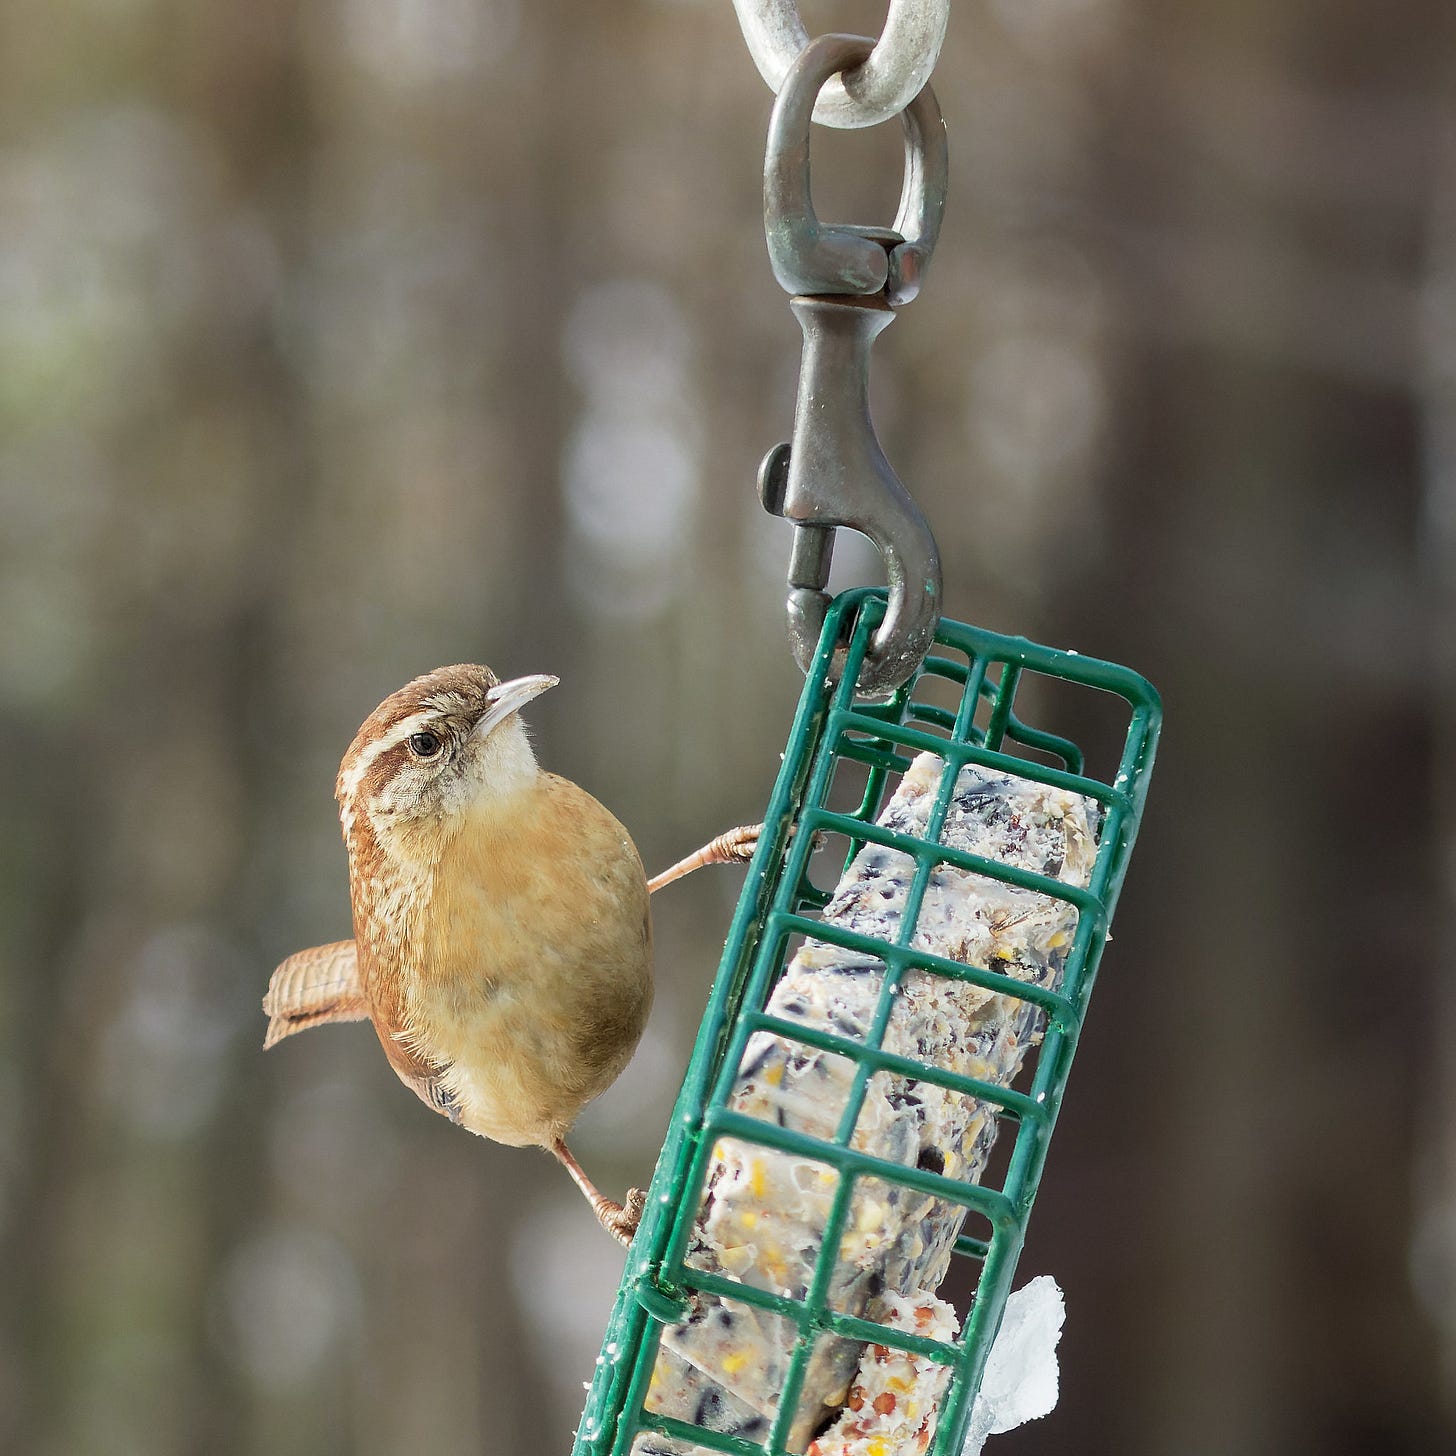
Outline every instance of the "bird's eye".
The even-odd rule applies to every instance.
[[[410,749],[415,756],[421,759],[432,759],[439,754],[443,746],[441,738],[432,731],[422,731],[411,735],[407,741]]]

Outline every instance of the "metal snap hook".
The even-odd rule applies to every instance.
[[[809,135],[815,96],[829,77],[862,61],[874,45],[867,37],[827,35],[809,43],[791,70],[772,112],[765,166],[765,224],[775,276],[788,292],[804,338],[792,442],[771,450],[759,472],[763,506],[796,526],[789,571],[789,628],[795,656],[805,672],[811,667],[831,598],[827,590],[836,527],[849,527],[869,537],[884,558],[889,588],[888,609],[869,646],[856,688],[867,695],[883,695],[905,681],[923,661],[938,622],[942,587],[938,552],[929,526],[886,459],[871,422],[868,395],[870,349],[874,339],[893,319],[892,307],[914,298],[939,234],[948,171],[944,125],[932,91],[926,85],[903,114],[906,171],[894,230],[820,223],[810,192]],[[843,674],[843,653],[833,659],[834,675]]]
[[[810,128],[815,99],[826,80],[863,62],[876,43],[867,37],[831,34],[812,40],[791,68],[772,112],[765,163],[765,227],[773,270],[781,286],[791,294],[884,294],[893,306],[914,298],[940,232],[948,175],[945,125],[933,92],[927,84],[901,114],[905,143],[904,182],[894,227],[890,230],[821,223],[814,209],[810,185]]]
[[[789,631],[796,659],[806,673],[811,666],[831,599],[827,590],[835,527],[847,526],[869,537],[884,558],[889,589],[887,612],[870,643],[857,685],[859,692],[879,696],[893,690],[916,670],[929,649],[939,617],[942,587],[938,550],[928,524],[887,461],[873,428],[868,401],[869,357],[873,340],[895,317],[883,300],[825,296],[794,298],[790,305],[803,330],[804,344],[792,443],[777,445],[764,460],[758,479],[764,508],[796,526],[789,570]],[[835,654],[833,674],[843,673],[843,654]]]

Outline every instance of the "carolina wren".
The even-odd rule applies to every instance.
[[[612,814],[575,783],[539,769],[517,710],[559,681],[540,674],[502,682],[483,665],[438,668],[387,697],[363,723],[341,762],[336,789],[349,866],[354,938],[298,952],[275,969],[262,1007],[270,1019],[265,1048],[298,1031],[329,1022],[371,1020],[394,1072],[428,1105],[471,1131],[508,1146],[541,1145],[562,1161],[610,1234],[627,1244],[640,1216],[644,1196],[634,1189],[623,1207],[598,1192],[567,1147],[564,1138],[584,1105],[604,1091],[626,1066],[646,1024],[653,995],[649,893],[703,864],[749,858],[759,826],[731,831],[649,883],[630,835]]]

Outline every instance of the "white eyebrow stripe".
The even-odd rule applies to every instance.
[[[434,709],[420,709],[396,722],[387,733],[367,745],[349,767],[340,773],[340,782],[343,798],[351,798],[372,765],[380,756],[396,747],[440,715]]]

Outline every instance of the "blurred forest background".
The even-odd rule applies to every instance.
[[[361,1456],[565,1453],[622,1260],[547,1156],[475,1142],[428,1113],[396,1083],[367,1028],[328,1028],[262,1056],[259,996],[284,953],[348,933],[345,865],[330,791],[339,753],[375,701],[417,672],[458,659],[563,678],[530,714],[541,757],[611,805],[656,869],[764,803],[799,685],[782,629],[788,530],[757,507],[753,470],[789,426],[800,337],[763,252],[759,173],[769,101],[725,0],[7,0],[0,13],[0,1450],[27,1456]],[[1169,715],[1160,771],[1018,1279],[1050,1271],[1068,1291],[1060,1409],[990,1447],[1004,1456],[1396,1456],[1456,1451],[1456,773],[1456,14],[1446,0],[1377,7],[1345,0],[959,0],[935,82],[950,129],[953,191],[928,286],[876,348],[876,413],[887,451],[938,530],[952,615],[1130,663],[1162,687]],[[636,1066],[584,1121],[577,1150],[609,1188],[648,1178],[741,876],[717,870],[673,890],[657,908],[659,1004]],[[815,136],[824,215],[887,221],[900,183],[897,130]],[[884,4],[806,4],[809,29],[879,30]],[[874,560],[842,550],[843,584],[869,578]]]

